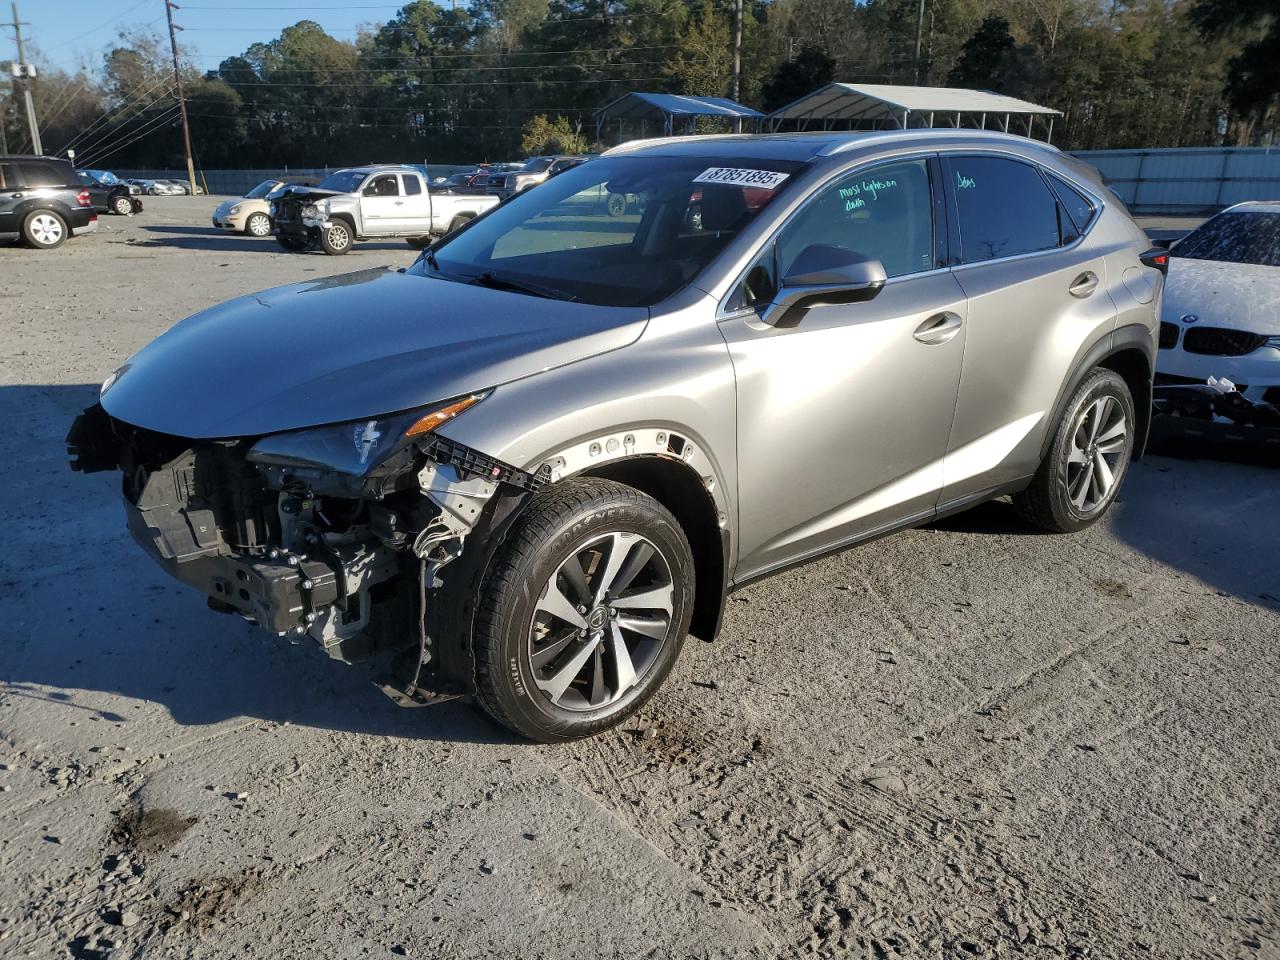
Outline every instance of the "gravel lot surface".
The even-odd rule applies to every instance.
[[[47,253],[0,245],[0,481],[8,494],[0,553],[0,585],[9,612],[0,629],[0,957],[764,957],[1280,957],[1280,482],[1274,469],[1151,457],[1137,465],[1109,522],[1074,537],[1036,535],[1001,502],[786,573],[734,596],[717,643],[690,642],[666,686],[626,729],[566,747],[517,743],[465,703],[402,711],[371,686],[368,674],[206,610],[202,598],[171,581],[128,540],[113,476],[70,474],[61,442],[73,417],[122,359],[183,316],[227,298],[285,282],[414,259],[404,244],[361,245],[348,258],[282,254],[273,243],[215,233],[207,223],[215,198],[151,198],[138,218],[102,217],[100,233]]]

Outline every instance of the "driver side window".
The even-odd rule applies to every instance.
[[[814,194],[754,264],[726,306],[729,310],[761,306],[771,301],[802,250],[813,245],[835,246],[881,262],[889,278],[930,270],[936,265],[932,194],[928,160],[918,159],[881,164],[837,179]]]
[[[928,160],[919,159],[889,163],[864,169],[841,178],[818,191],[779,236],[777,261],[780,277],[785,278],[802,250],[816,244],[835,246],[881,261],[889,278],[933,269],[935,246]]]
[[[376,177],[365,186],[363,193],[366,196],[399,196],[396,174],[385,174]]]

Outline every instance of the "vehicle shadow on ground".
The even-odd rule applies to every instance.
[[[213,613],[198,593],[171,580],[128,536],[121,507],[119,477],[110,473],[79,474],[69,471],[63,438],[76,414],[96,399],[97,386],[0,386],[0,412],[24,419],[18,431],[0,439],[0,480],[15,505],[0,553],[0,590],[9,602],[10,614],[0,626],[0,693],[5,698],[52,703],[75,714],[129,725],[141,702],[160,703],[180,725],[201,726],[248,718],[372,735],[447,741],[510,743],[515,740],[471,705],[458,700],[416,710],[398,707],[372,685],[382,663],[348,665],[327,659],[313,643],[290,644],[231,615]]]
[[[256,238],[226,230],[210,227],[149,225],[140,228],[153,236],[128,242],[134,246],[161,246],[194,250],[208,250],[222,252],[252,252],[278,254],[286,253],[273,237]],[[373,241],[356,243],[353,247],[353,253],[363,250],[374,251],[393,251],[416,255],[416,251],[403,241]],[[326,255],[319,248],[296,255]]]
[[[457,702],[421,709],[400,709],[372,686],[374,665],[347,666],[327,659],[309,641],[294,647],[231,616],[211,612],[198,593],[173,581],[132,542],[125,529],[118,474],[74,474],[68,468],[63,439],[74,416],[97,398],[95,385],[0,386],[0,415],[11,428],[0,436],[0,476],[11,508],[0,558],[0,586],[9,602],[8,616],[0,624],[0,678],[5,696],[43,701],[99,718],[128,718],[137,704],[123,704],[112,697],[161,703],[180,725],[208,725],[243,717],[377,735],[470,742],[513,742],[476,709]],[[1132,467],[1118,509],[1107,521],[1120,542],[1154,560],[1189,573],[1218,592],[1280,610],[1280,570],[1275,561],[1280,529],[1280,486],[1275,469],[1150,456]],[[948,530],[991,536],[996,551],[1002,535],[1036,533],[1018,518],[1009,503],[996,502],[939,523]],[[1081,549],[1118,549],[1116,544],[1082,535]]]

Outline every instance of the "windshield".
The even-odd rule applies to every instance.
[[[554,158],[546,157],[539,157],[528,160],[520,169],[521,172],[532,173],[537,173],[546,171],[552,164]]]
[[[269,193],[276,189],[279,184],[279,181],[268,180],[261,183],[244,195],[248,199],[265,199]]]
[[[603,158],[574,168],[499,207],[458,234],[440,241],[421,264],[430,275],[483,283],[523,284],[539,294],[607,306],[650,306],[691,282],[760,211],[789,187],[805,164],[772,160],[623,156]]]
[[[330,175],[318,184],[318,188],[345,193],[351,193],[356,191],[365,178],[366,174],[360,171],[348,170],[343,170]]]
[[[1220,214],[1212,218],[1177,244],[1171,252],[1175,257],[1272,266],[1280,266],[1280,213],[1237,212]]]

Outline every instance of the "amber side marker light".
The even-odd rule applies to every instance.
[[[405,430],[403,436],[407,438],[415,437],[430,433],[442,424],[454,418],[481,400],[484,395],[471,395],[448,404],[425,415],[416,421]]]

